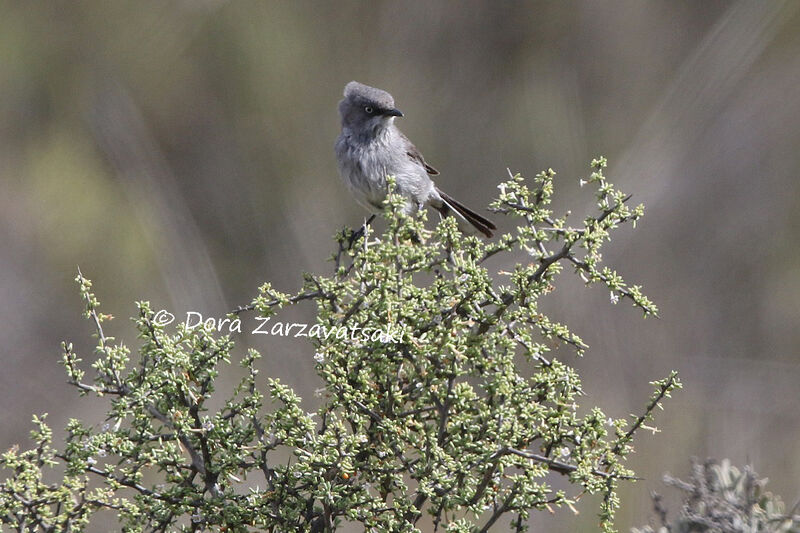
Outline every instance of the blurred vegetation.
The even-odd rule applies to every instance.
[[[650,526],[639,529],[634,528],[631,533],[690,533],[694,532],[723,533],[796,533],[800,531],[800,517],[797,513],[797,505],[787,510],[780,498],[764,490],[768,480],[759,478],[749,465],[742,470],[732,465],[729,460],[718,461],[708,460],[702,463],[694,459],[690,481],[686,482],[668,475],[664,476],[664,482],[685,494],[685,501],[676,518],[668,521],[668,511],[663,507],[661,495],[653,494],[654,507],[661,523],[656,529]]]
[[[630,464],[653,485],[664,470],[680,472],[688,456],[724,456],[770,476],[776,493],[794,494],[800,474],[797,353],[800,342],[800,153],[800,15],[797,2],[679,2],[589,1],[506,3],[290,2],[0,2],[0,330],[5,371],[0,376],[4,450],[28,434],[29,413],[49,411],[54,428],[78,413],[101,420],[104,413],[67,395],[58,365],[59,342],[86,326],[66,310],[77,304],[71,281],[77,264],[93,278],[107,305],[124,316],[136,313],[129,303],[143,297],[180,315],[190,310],[217,317],[249,299],[252,286],[268,278],[281,290],[293,290],[296,271],[321,272],[331,233],[364,217],[337,178],[332,144],[338,133],[336,106],[345,83],[354,79],[389,90],[406,116],[399,125],[442,173],[437,182],[471,206],[486,205],[505,171],[553,166],[565,177],[561,207],[587,201],[575,178],[586,174],[581,164],[598,152],[609,156],[615,181],[651,210],[632,247],[620,238],[608,248],[630,272],[640,273],[662,317],[631,329],[627,314],[599,315],[609,295],[596,289],[582,307],[571,306],[580,284],[567,284],[541,302],[580,332],[598,356],[574,361],[593,400],[620,418],[648,392],[642,382],[677,367],[687,385],[665,430],[674,438],[644,442]],[[299,356],[293,341],[245,336],[238,340],[264,353],[260,366],[312,399],[313,354]],[[648,504],[646,490],[621,490],[624,505],[619,524],[641,524]],[[594,527],[593,518],[580,516],[562,524],[562,516],[536,522],[550,532]],[[313,308],[287,310],[286,320],[310,320]],[[118,332],[126,340],[136,335],[132,324]]]

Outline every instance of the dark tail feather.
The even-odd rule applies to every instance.
[[[441,190],[436,188],[443,201],[443,205],[437,209],[444,217],[451,213],[451,211],[456,213],[461,219],[465,220],[473,227],[490,239],[493,235],[492,230],[497,230],[495,224],[491,221],[452,198]]]

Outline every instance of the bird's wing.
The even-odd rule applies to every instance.
[[[409,157],[423,166],[428,174],[434,175],[438,175],[440,172],[430,165],[426,163],[422,154],[401,131],[399,133],[405,144],[406,152]]]

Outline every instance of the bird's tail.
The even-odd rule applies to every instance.
[[[442,205],[437,208],[442,216],[454,214],[457,219],[459,227],[462,231],[468,234],[474,234],[476,229],[488,238],[493,237],[493,230],[497,229],[494,223],[486,218],[457,201],[437,187],[436,189],[442,200]]]

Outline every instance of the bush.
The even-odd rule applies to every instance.
[[[99,429],[71,419],[64,448],[54,450],[50,431],[38,417],[33,450],[6,452],[0,464],[10,471],[0,493],[0,517],[13,528],[41,531],[82,529],[98,509],[113,509],[124,531],[208,530],[333,531],[343,523],[360,523],[368,531],[414,531],[428,520],[436,531],[486,531],[497,525],[524,532],[531,511],[572,506],[582,493],[603,495],[598,517],[604,531],[612,531],[618,483],[636,478],[623,461],[633,450],[633,438],[665,396],[680,385],[675,374],[653,384],[655,391],[637,418],[610,420],[598,407],[578,407],[582,385],[576,372],[550,352],[559,343],[582,355],[587,347],[579,337],[538,311],[539,298],[550,292],[565,263],[589,284],[604,284],[615,302],[626,299],[649,316],[658,311],[637,286],[628,286],[615,271],[601,265],[600,247],[620,224],[637,222],[644,207],[627,208],[627,197],[605,180],[603,158],[594,161],[587,183],[597,188],[597,212],[575,228],[549,210],[555,173],[550,169],[537,175],[530,189],[519,174],[504,182],[491,208],[520,222],[515,232],[488,243],[459,233],[453,219],[444,219],[432,232],[424,227],[424,215],[407,219],[398,211],[404,200],[390,194],[384,213],[388,228],[379,236],[340,232],[332,276],[304,275],[304,287],[295,294],[283,294],[266,283],[250,306],[236,310],[271,319],[281,308],[309,300],[317,305],[317,321],[311,329],[321,396],[317,411],[306,413],[297,394],[277,379],[259,380],[253,349],[241,357],[244,378],[221,409],[210,409],[219,370],[232,359],[232,339],[201,328],[165,327],[146,303],[140,303],[136,325],[141,341],[135,356],[103,331],[109,316],[101,313],[89,280],[77,275],[87,318],[94,324],[98,339],[92,379],[87,381],[71,344],[64,344],[63,360],[71,384],[82,393],[111,398],[107,426]],[[528,257],[496,281],[485,265],[492,256],[522,252]],[[43,481],[43,469],[64,465],[63,481],[51,485]],[[570,490],[553,490],[551,476],[564,476]]]

